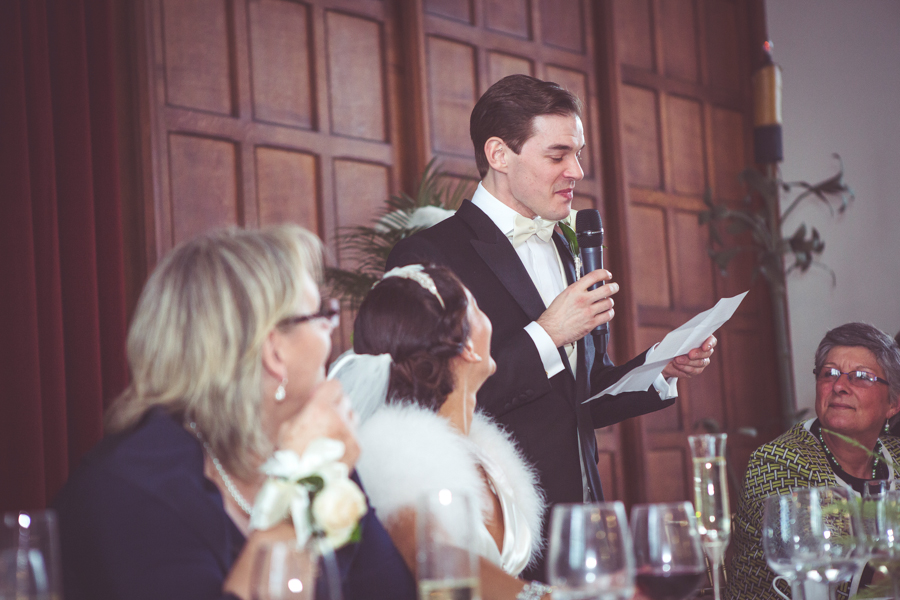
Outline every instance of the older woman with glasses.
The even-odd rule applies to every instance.
[[[764,501],[767,496],[788,493],[791,488],[845,485],[861,495],[866,482],[870,480],[889,480],[893,488],[896,475],[893,466],[900,457],[900,439],[885,434],[888,420],[900,410],[900,348],[890,336],[867,324],[849,323],[829,331],[820,343],[815,356],[816,399],[815,404],[816,418],[797,424],[780,437],[756,450],[751,457],[744,484],[743,494],[735,520],[735,554],[731,564],[726,598],[779,598],[771,585],[776,576],[766,565],[761,540]],[[871,581],[872,573],[868,568],[855,576],[851,584],[850,593]]]
[[[263,525],[256,520],[263,490],[289,485],[260,472],[266,461],[329,447],[331,471],[350,493],[349,528],[359,525],[361,541],[345,545],[336,553],[345,598],[414,599],[415,585],[412,576],[360,490],[346,477],[359,455],[352,412],[338,382],[325,382],[325,367],[337,318],[336,304],[321,301],[316,281],[321,271],[321,245],[314,235],[293,224],[253,231],[234,229],[213,232],[185,242],[161,261],[144,288],[129,330],[127,350],[132,382],[106,412],[106,436],[74,472],[53,504],[59,513],[65,594],[67,600],[251,598],[251,570],[259,550],[266,542],[291,540],[310,523],[287,522],[275,511]],[[314,501],[310,514],[339,504]]]

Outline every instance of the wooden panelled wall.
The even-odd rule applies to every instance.
[[[585,100],[585,179],[577,185],[576,208],[598,207],[606,219],[611,267],[624,289],[617,297],[614,351],[618,360],[643,349],[719,297],[749,288],[747,272],[721,279],[706,256],[706,232],[696,224],[702,191],[709,185],[718,197],[733,199],[741,194],[736,177],[748,158],[748,13],[761,12],[761,0],[152,0],[142,0],[129,20],[134,32],[136,155],[141,156],[134,212],[142,213],[143,263],[134,269],[149,269],[178,242],[210,227],[232,224],[254,227],[285,220],[296,221],[318,233],[330,247],[337,228],[369,221],[389,194],[412,189],[425,165],[434,156],[452,177],[474,183],[477,177],[467,123],[474,102],[492,83],[510,73],[525,73],[562,83]],[[770,330],[763,289],[756,285],[743,310],[723,334],[713,367],[699,380],[683,386],[678,408],[599,432],[600,466],[609,496],[635,502],[688,498],[686,438],[699,418],[712,417],[728,429],[763,426],[763,411],[778,415],[772,376]],[[760,439],[736,443],[739,469]],[[346,344],[349,327],[345,327],[336,344]]]

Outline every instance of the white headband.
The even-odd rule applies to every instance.
[[[437,298],[442,308],[446,308],[444,302],[437,289],[433,279],[429,274],[424,271],[424,266],[420,264],[412,264],[401,267],[397,267],[385,273],[381,281],[390,277],[400,277],[414,281]],[[380,281],[374,285],[377,286]]]

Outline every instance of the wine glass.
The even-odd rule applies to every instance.
[[[891,578],[894,598],[900,598],[900,491],[886,491],[881,499],[864,498],[862,511],[866,532],[867,542],[871,555],[871,564],[877,570]]]
[[[474,502],[467,494],[447,489],[426,494],[419,500],[416,513],[417,575],[420,600],[439,600],[445,598],[464,600],[477,599],[480,592],[480,567],[476,547],[478,520],[481,515],[476,513]]]
[[[0,530],[0,598],[8,598],[36,600],[56,600],[61,597],[61,589],[60,554],[57,521],[55,511],[41,511],[4,513]]]
[[[853,491],[845,487],[814,487],[818,495],[822,545],[817,562],[807,574],[807,578],[828,585],[828,593],[830,600],[836,600],[837,587],[842,581],[850,579],[869,559],[869,554],[866,546],[859,504]]]
[[[767,497],[765,503],[762,536],[763,549],[769,568],[790,583],[792,600],[803,600],[805,596],[804,583],[808,571],[818,566],[822,560],[824,538],[822,534],[820,508],[818,491],[814,488],[792,490],[789,494]],[[773,587],[778,594],[783,595],[773,583]]]
[[[692,506],[687,502],[639,505],[632,508],[631,521],[635,558],[637,587],[645,595],[655,600],[681,600],[687,597],[700,586],[706,575],[702,549]]]
[[[709,560],[713,578],[713,587],[715,600],[720,600],[720,576],[719,569],[730,539],[731,529],[730,507],[727,484],[727,468],[725,454],[725,445],[728,434],[702,434],[688,437],[693,462],[694,502],[699,532],[704,550]]]
[[[266,544],[260,547],[255,558],[251,575],[251,600],[312,600],[316,598],[317,559],[309,550],[298,546],[295,541]]]
[[[625,514],[624,505],[620,502],[589,504],[559,504],[554,507],[551,515],[548,566],[549,583],[557,588],[553,592],[554,600],[573,600],[630,598],[634,592],[635,569],[631,538]]]

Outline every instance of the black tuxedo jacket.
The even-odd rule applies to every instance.
[[[493,324],[492,354],[497,363],[497,372],[488,379],[478,394],[478,406],[510,431],[527,458],[537,469],[541,483],[550,504],[583,501],[581,455],[593,500],[603,500],[597,464],[597,450],[594,429],[614,424],[626,419],[670,406],[675,399],[663,401],[655,390],[605,396],[585,405],[582,401],[621,378],[624,373],[644,363],[645,353],[619,367],[614,366],[606,354],[595,356],[593,340],[588,336],[578,342],[577,379],[568,368],[548,379],[536,347],[524,327],[539,317],[545,309],[542,299],[508,239],[485,213],[469,201],[465,201],[455,215],[398,243],[388,257],[387,268],[416,263],[434,263],[450,267],[469,289]],[[575,279],[574,259],[564,239],[555,232],[554,237],[570,283]],[[569,366],[565,350],[559,349],[564,365]]]

